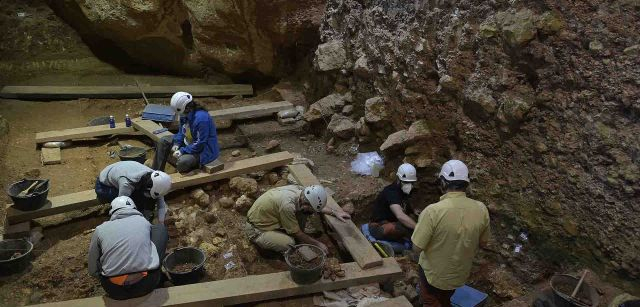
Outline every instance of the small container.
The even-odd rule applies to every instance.
[[[110,116],[109,117],[109,124],[110,128],[114,128],[116,127],[115,123],[115,119],[113,115],[112,115]]]
[[[126,127],[131,127],[132,124],[131,119],[128,113],[127,115],[126,113],[125,118],[125,123]]]

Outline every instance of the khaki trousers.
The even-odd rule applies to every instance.
[[[290,245],[295,245],[295,240],[290,236],[283,232],[277,230],[271,231],[262,231],[258,229],[250,223],[246,221],[245,226],[245,234],[249,240],[255,244],[259,247],[263,249],[275,251],[281,253],[286,252],[290,247]]]

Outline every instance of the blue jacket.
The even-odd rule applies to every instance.
[[[218,158],[220,152],[217,137],[216,127],[214,121],[210,116],[206,110],[197,110],[180,117],[180,127],[178,133],[174,137],[174,144],[180,146],[180,150],[182,154],[198,154],[200,159],[200,165],[204,165]],[[184,141],[186,133],[187,125],[188,125],[192,139],[191,144],[185,145]]]

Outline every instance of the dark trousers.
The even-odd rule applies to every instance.
[[[420,296],[420,302],[423,307],[451,307],[451,296],[454,294],[455,290],[442,290],[435,287],[429,284],[425,275],[422,267],[418,265],[419,282]]]
[[[167,160],[172,153],[171,150],[173,146],[173,138],[169,136],[165,136],[160,139],[156,144],[156,151],[152,165],[152,169],[162,171],[165,169]],[[199,155],[195,154],[185,154],[176,160],[176,168],[178,172],[182,173],[186,173],[199,168],[200,166],[199,160]]]
[[[153,211],[155,208],[156,201],[152,198],[144,195],[144,191],[141,189],[136,189],[129,197],[134,201],[137,210],[141,212],[148,211]],[[100,182],[98,177],[96,180],[95,191],[98,199],[102,204],[109,203],[119,195],[119,192],[117,188],[106,185]]]
[[[369,230],[372,236],[378,240],[395,241],[400,241],[411,236],[413,230],[403,225],[399,222],[390,222],[384,221],[379,223],[375,222],[369,223]]]
[[[109,278],[101,275],[100,278],[101,285],[109,297],[118,300],[123,300],[143,296],[149,293],[158,287],[162,280],[162,276],[161,267],[148,271],[148,275],[134,284],[121,286],[112,283]],[[161,224],[151,226],[151,240],[154,244],[158,253],[161,266],[165,253],[168,240],[168,234],[166,226]]]

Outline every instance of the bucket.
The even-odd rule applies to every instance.
[[[323,251],[318,247],[314,245],[306,244],[299,244],[290,249],[285,253],[284,257],[287,264],[293,281],[299,284],[310,284],[315,282],[321,279],[326,257]],[[297,248],[301,247],[306,246],[313,250],[319,256],[320,260],[318,264],[312,267],[306,268],[300,267],[292,264],[292,258]]]
[[[118,152],[118,155],[121,161],[135,161],[144,164],[146,160],[146,150],[145,148],[130,146],[131,147],[126,147],[122,149]]]
[[[171,282],[175,285],[184,285],[198,282],[204,275],[204,263],[206,259],[205,253],[201,249],[190,247],[185,247],[181,248],[178,248],[166,256],[163,262],[163,267],[169,274]],[[185,265],[187,264],[193,264],[192,268],[181,269],[181,265]]]
[[[8,239],[0,241],[0,275],[10,275],[22,271],[27,268],[30,262],[31,254],[33,248],[33,244],[27,240],[23,239]]]
[[[14,204],[13,207],[22,211],[31,211],[39,209],[46,204],[50,186],[49,179],[39,187],[37,183],[28,194],[24,196],[19,196],[20,193],[31,186],[35,181],[44,181],[44,179],[31,180],[27,179],[23,179],[8,186],[7,193],[11,198]]]
[[[554,275],[550,280],[550,286],[557,297],[559,297],[573,306],[584,307],[593,307],[598,306],[600,298],[598,294],[594,288],[590,286],[587,282],[583,282],[575,298],[571,298],[571,294],[579,282],[579,278],[564,274],[557,275]]]

